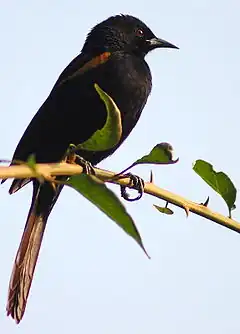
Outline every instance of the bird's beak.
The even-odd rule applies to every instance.
[[[148,41],[150,49],[161,48],[170,48],[179,49],[178,47],[170,43],[165,40],[155,37],[149,40]]]

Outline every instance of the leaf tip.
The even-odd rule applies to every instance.
[[[145,248],[141,242],[141,247],[143,250],[148,259],[150,260],[151,258]]]

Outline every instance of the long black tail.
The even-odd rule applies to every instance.
[[[13,319],[18,323],[20,322],[24,314],[31,285],[43,237],[49,215],[62,189],[62,185],[55,189],[53,188],[51,184],[47,183],[40,185],[37,181],[33,181],[33,193],[31,206],[28,215],[25,227],[19,247],[16,256],[13,268],[9,285],[7,308],[7,314],[12,316]]]

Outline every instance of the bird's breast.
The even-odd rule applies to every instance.
[[[151,91],[152,83],[150,70],[146,62],[142,59],[130,54],[124,54],[119,52],[112,55],[108,61],[102,67],[103,74],[100,75],[99,85],[112,97],[120,110],[122,116],[123,130],[128,136],[129,129],[135,126],[137,121],[138,120],[145,105],[148,97]]]

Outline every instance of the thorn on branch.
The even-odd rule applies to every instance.
[[[209,203],[210,198],[209,195],[204,203],[200,203],[200,205],[207,207]]]
[[[153,183],[153,171],[151,169],[150,174],[150,181],[148,182]]]
[[[190,209],[189,208],[186,204],[183,204],[183,208],[186,214],[186,218],[190,217],[189,216]]]

